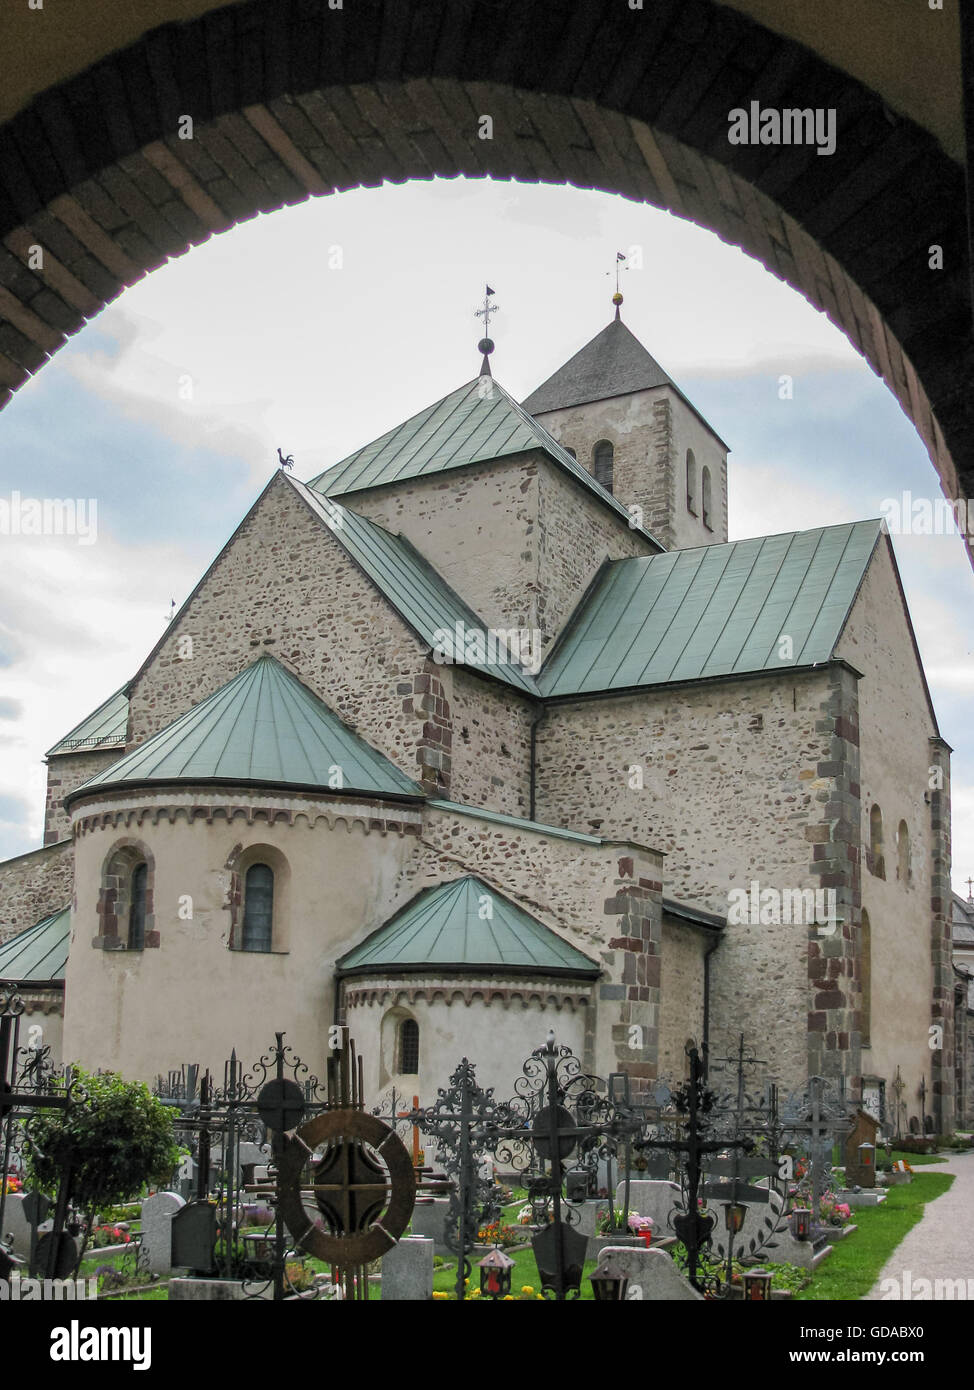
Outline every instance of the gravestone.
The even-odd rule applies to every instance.
[[[184,1205],[170,1217],[170,1250],[171,1266],[178,1268],[188,1268],[205,1275],[214,1271],[214,1250],[216,1239],[216,1207],[207,1201],[196,1201]]]
[[[255,1170],[258,1165],[266,1166],[268,1161],[268,1151],[251,1142],[242,1142],[239,1146],[237,1152],[237,1160],[240,1179],[243,1183],[251,1183],[255,1181]]]
[[[434,1254],[444,1256],[451,1253],[445,1242],[445,1234],[449,1205],[449,1200],[445,1198],[425,1198],[421,1196],[416,1199],[411,1222],[413,1236],[429,1237],[434,1243]]]
[[[195,1159],[191,1156],[187,1155],[181,1162],[177,1171],[174,1187],[180,1196],[186,1201],[190,1200],[196,1194],[198,1165]]]
[[[601,1252],[600,1261],[610,1257],[629,1279],[626,1301],[703,1301],[703,1295],[694,1288],[669,1255],[661,1250],[643,1247],[605,1246]]]
[[[46,1219],[50,1205],[49,1199],[41,1193],[25,1193],[8,1194],[5,1202],[3,1222],[4,1229],[0,1235],[11,1238],[10,1247],[14,1254],[26,1259],[30,1257],[31,1229],[31,1208],[33,1204],[36,1209],[36,1219],[38,1227]]]
[[[680,1195],[680,1185],[667,1180],[640,1180],[630,1181],[629,1211],[652,1219],[654,1239],[661,1239],[674,1233],[669,1221],[670,1215],[676,1210]],[[616,1189],[615,1206],[620,1213],[624,1208],[625,1194],[625,1183],[620,1183]]]
[[[141,1208],[141,1245],[143,1257],[150,1272],[158,1274],[168,1274],[172,1267],[172,1220],[175,1214],[187,1204],[179,1194],[172,1192],[159,1192],[144,1199]]]
[[[847,1187],[875,1188],[875,1151],[873,1155],[873,1164],[867,1168],[860,1163],[858,1151],[860,1145],[865,1142],[876,1145],[880,1121],[860,1108],[856,1114],[854,1127],[846,1139],[844,1147],[845,1171],[845,1183]]]
[[[432,1297],[434,1242],[428,1238],[414,1235],[404,1237],[381,1258],[381,1301],[430,1301]]]

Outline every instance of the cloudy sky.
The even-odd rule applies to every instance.
[[[894,399],[829,321],[755,262],[689,223],[616,197],[575,190],[456,180],[356,191],[257,218],[153,273],[100,315],[0,413],[0,496],[93,498],[97,504],[97,541],[86,545],[72,537],[0,538],[0,859],[35,848],[43,831],[44,751],[133,674],[163,629],[171,598],[180,604],[268,479],[279,445],[296,459],[295,475],[307,479],[476,374],[480,325],[473,315],[487,280],[496,292],[494,373],[520,399],[609,321],[615,251],[638,248],[643,265],[622,275],[625,321],[734,450],[730,457],[730,534],[736,538],[880,515],[882,499],[910,490],[916,498],[941,495],[924,448]],[[954,883],[974,873],[974,733],[968,711],[974,690],[974,577],[959,536],[895,536],[894,544],[943,735],[953,747]],[[779,400],[778,379],[793,376],[793,400]]]

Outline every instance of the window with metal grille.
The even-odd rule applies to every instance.
[[[271,950],[272,941],[274,876],[270,867],[265,864],[254,864],[247,871],[245,881],[244,914],[241,949],[245,951],[267,952]]]
[[[400,1030],[400,1074],[419,1074],[419,1030],[418,1023],[411,1019],[405,1019],[401,1025]]]
[[[129,914],[128,939],[128,950],[143,950],[145,943],[145,926],[148,870],[147,864],[143,862],[137,865],[133,871],[131,881],[131,896]]]
[[[613,477],[614,455],[613,445],[608,441],[603,440],[596,444],[593,453],[593,471],[596,479],[610,494],[613,489]]]

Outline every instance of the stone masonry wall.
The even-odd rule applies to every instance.
[[[540,451],[532,451],[488,464],[417,478],[396,486],[351,493],[342,503],[391,531],[403,534],[490,627],[539,627],[544,644],[550,641],[571,613],[603,559],[654,553],[652,546],[557,467]]]
[[[461,667],[437,667],[449,691],[452,737],[452,773],[453,799],[520,817],[528,817],[530,808],[530,731],[535,705],[503,685],[472,675]]]
[[[74,845],[68,839],[0,863],[0,941],[33,925],[43,918],[71,903],[73,892]]]
[[[862,1073],[887,1082],[887,1095],[898,1065],[912,1090],[934,1068],[934,1096],[947,1101],[953,1069],[949,1006],[953,988],[949,952],[949,753],[933,739],[938,732],[930,711],[888,539],[881,538],[839,643],[837,652],[864,675],[858,683],[860,753],[860,780],[855,838],[862,845],[861,908],[869,914],[871,941],[871,1021],[868,1046],[862,1050]],[[880,855],[870,853],[870,817],[878,806],[883,826]],[[901,825],[905,825],[909,848],[909,869],[900,874]],[[944,1025],[943,1049],[929,1047],[931,1023]]]
[[[70,819],[63,806],[64,797],[86,780],[119,759],[125,748],[115,747],[106,749],[87,750],[55,755],[48,759],[44,838],[45,846],[71,837]]]
[[[681,921],[667,917],[664,909],[662,925],[662,966],[659,1053],[659,1074],[674,1080],[683,1080],[686,1068],[685,1043],[691,1036],[700,1047],[703,1032],[704,955],[711,943],[709,935],[689,927]]]
[[[625,507],[635,503],[643,509],[643,525],[667,550],[712,544],[727,540],[726,447],[670,387],[660,387],[540,414],[537,419],[564,446],[575,450],[578,462],[594,474],[594,447],[601,439],[613,444],[613,494]],[[702,467],[709,466],[712,477],[712,529],[705,528],[699,505],[695,516],[687,510],[686,451],[692,448],[696,460],[699,498]]]
[[[646,691],[634,696],[554,706],[539,728],[537,818],[586,830],[599,820],[598,834],[652,844],[665,852],[666,894],[725,915],[730,889],[747,889],[752,880],[779,890],[822,886],[812,867],[811,836],[823,816],[817,795],[832,793],[832,776],[818,770],[832,759],[832,733],[821,728],[822,706],[831,697],[827,671]],[[729,926],[713,962],[711,1043],[715,1049],[731,1045],[744,1022],[774,1033],[782,1073],[795,1083],[807,1075],[807,930],[804,926],[741,924]],[[636,768],[641,769],[643,788],[630,786]]]

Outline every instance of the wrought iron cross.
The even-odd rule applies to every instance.
[[[495,293],[489,285],[485,285],[484,307],[475,311],[475,316],[484,318],[484,333],[485,337],[489,337],[490,317],[498,311],[499,306],[490,302]]]

